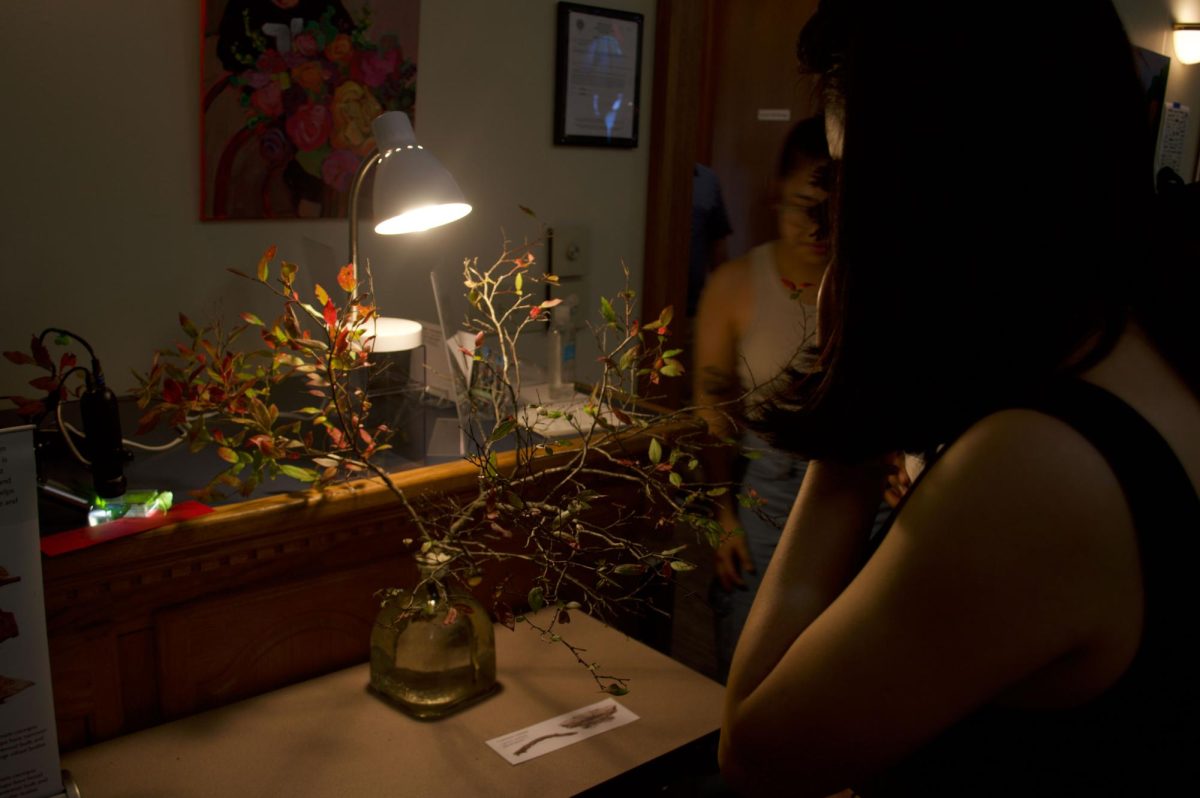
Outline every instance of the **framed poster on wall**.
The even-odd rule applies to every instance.
[[[631,148],[637,146],[640,92],[643,15],[636,13],[559,1],[557,23],[554,137],[555,144]]]
[[[207,220],[345,217],[349,185],[363,157],[374,148],[369,122],[383,110],[402,110],[414,115],[416,91],[416,67],[420,0],[390,0],[384,4],[361,0],[202,0],[202,166],[201,218]]]

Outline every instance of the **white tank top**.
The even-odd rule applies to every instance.
[[[738,343],[737,375],[743,390],[771,386],[790,365],[802,370],[811,369],[813,356],[804,350],[815,342],[816,328],[816,286],[806,288],[799,299],[791,299],[791,290],[784,285],[775,263],[773,242],[756,246],[749,254],[752,305],[748,325]],[[752,408],[770,388],[748,398],[748,403]]]

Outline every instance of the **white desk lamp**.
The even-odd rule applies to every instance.
[[[420,232],[457,220],[471,211],[454,179],[435,157],[417,143],[411,123],[406,113],[399,111],[388,111],[375,118],[371,124],[377,148],[364,159],[354,177],[350,190],[349,221],[349,254],[356,284],[358,277],[358,205],[363,181],[368,171],[377,164],[373,194],[376,233],[386,235]],[[372,350],[379,353],[410,350],[421,345],[421,325],[415,321],[391,317],[376,317]]]

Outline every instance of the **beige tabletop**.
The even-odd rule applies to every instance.
[[[379,796],[570,796],[715,730],[720,724],[722,686],[577,611],[569,625],[561,627],[564,638],[581,647],[609,673],[629,678],[630,693],[617,699],[640,719],[518,765],[510,765],[484,741],[607,698],[564,646],[542,641],[534,630],[496,628],[500,693],[449,718],[429,723],[412,719],[366,692],[367,666],[358,666],[231,705],[66,754],[63,760],[85,798],[368,798]]]

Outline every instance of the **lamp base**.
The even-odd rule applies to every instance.
[[[374,341],[371,348],[373,352],[382,353],[412,350],[422,345],[422,325],[415,321],[393,317],[377,317],[374,324]]]

